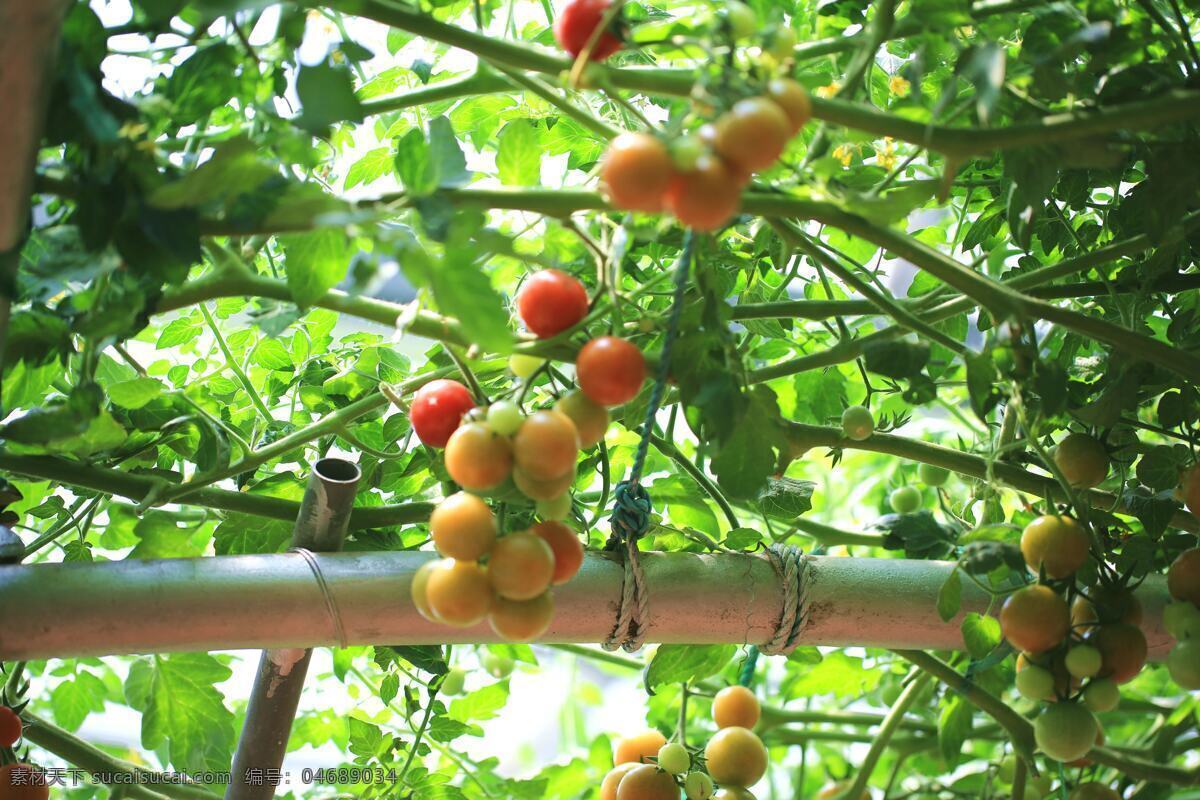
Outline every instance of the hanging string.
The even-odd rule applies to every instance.
[[[796,546],[775,544],[767,548],[766,555],[780,578],[783,596],[780,619],[770,640],[759,648],[764,653],[770,655],[787,654],[796,647],[801,632],[808,619],[806,600],[808,557]]]
[[[657,413],[661,404],[670,372],[671,350],[677,335],[687,281],[694,255],[695,235],[689,229],[685,235],[683,250],[676,264],[672,302],[665,336],[637,450],[628,478],[617,485],[614,491],[614,509],[610,519],[611,533],[605,549],[619,552],[623,546],[624,572],[620,605],[614,630],[602,645],[607,650],[623,649],[632,653],[640,648],[645,634],[644,622],[649,604],[644,574],[639,561],[638,541],[649,529],[653,507],[649,494],[640,483]]]

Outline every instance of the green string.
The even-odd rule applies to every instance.
[[[689,229],[685,236],[683,251],[676,264],[672,304],[665,338],[634,461],[628,478],[617,485],[614,491],[614,508],[610,521],[612,531],[605,549],[614,550],[623,542],[640,539],[649,528],[653,506],[649,494],[640,482],[657,414],[662,401],[669,375],[670,355],[677,333],[689,271],[694,257],[695,234]]]
[[[753,681],[760,652],[757,646],[751,645],[748,650],[739,672],[738,683],[744,687],[749,687]]]

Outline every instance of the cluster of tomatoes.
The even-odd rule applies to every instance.
[[[1018,692],[1029,699],[1051,703],[1034,722],[1037,744],[1048,757],[1070,764],[1082,764],[1092,747],[1103,742],[1103,734],[1093,713],[1112,710],[1119,702],[1119,686],[1133,679],[1141,670],[1147,659],[1147,642],[1140,626],[1143,615],[1141,603],[1129,588],[1119,584],[1101,584],[1076,592],[1072,578],[1088,556],[1090,540],[1085,528],[1073,517],[1065,515],[1042,515],[1028,524],[1021,535],[1021,549],[1025,562],[1042,581],[1018,590],[1007,598],[999,615],[1003,636],[1018,650],[1016,684]],[[1063,595],[1073,593],[1072,603]]]
[[[1200,690],[1200,548],[1192,548],[1180,554],[1168,569],[1168,589],[1174,601],[1165,608],[1163,614],[1163,623],[1168,633],[1174,637],[1176,642],[1167,658],[1167,667],[1172,678],[1180,687],[1190,690]]]
[[[444,449],[445,470],[463,490],[447,498],[434,510],[430,521],[431,537],[442,559],[424,565],[413,578],[412,598],[419,611],[431,621],[467,628],[487,618],[499,636],[512,641],[530,641],[545,631],[554,615],[548,588],[571,579],[582,563],[583,547],[576,533],[563,522],[571,513],[571,493],[579,452],[602,441],[610,421],[607,408],[635,398],[646,377],[645,361],[639,349],[624,339],[606,335],[587,342],[577,355],[576,374],[580,389],[560,397],[553,407],[525,414],[517,402],[502,399],[480,408],[467,387],[454,380],[436,380],[416,391],[409,412],[411,427],[425,445]],[[559,270],[544,270],[530,277],[517,296],[517,309],[524,326],[541,339],[555,336],[578,325],[586,317],[590,301],[581,282]],[[535,502],[540,522],[529,529],[501,535],[496,518],[483,493],[516,491]],[[527,378],[533,373],[516,360],[513,367]]]
[[[688,800],[753,800],[754,796],[749,790],[766,773],[768,754],[766,748],[752,729],[759,721],[761,710],[755,695],[746,687],[734,686],[721,690],[713,699],[712,714],[719,731],[707,742],[702,754],[691,751],[681,742],[669,741],[658,731],[652,730],[617,741],[614,754],[614,767],[605,777],[600,788],[600,800],[679,800],[681,788]]]
[[[767,169],[777,161],[791,138],[797,134],[811,117],[812,107],[807,91],[794,80],[783,78],[768,81],[760,94],[739,99],[712,123],[703,125],[696,134],[681,137],[670,146],[650,133],[626,132],[612,140],[602,162],[601,177],[611,203],[616,209],[650,213],[671,212],[685,227],[711,232],[727,223],[739,210],[742,192],[754,173]],[[576,57],[587,51],[590,61],[601,61],[622,48],[619,20],[598,31],[610,15],[611,0],[573,0],[563,9],[554,26],[555,39],[565,51]],[[742,2],[731,2],[725,18],[735,37],[751,35],[757,25],[753,11]],[[779,43],[789,53],[794,40]]]
[[[697,134],[680,137],[670,148],[654,134],[626,131],[612,140],[602,160],[601,177],[611,204],[619,210],[653,213],[668,211],[684,226],[703,231],[712,231],[726,224],[739,210],[742,192],[756,172],[769,168],[779,158],[790,139],[800,131],[811,115],[811,102],[805,89],[794,80],[784,78],[768,81],[762,94],[738,100],[713,123],[702,126]]]
[[[0,797],[18,800],[46,800],[49,796],[49,784],[43,772],[33,765],[22,763],[4,763],[0,768]],[[6,760],[23,735],[23,723],[16,710],[5,705],[0,705],[0,761]]]

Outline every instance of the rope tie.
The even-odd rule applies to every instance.
[[[341,648],[345,648],[349,646],[339,609],[314,553],[304,547],[291,547],[288,552],[297,553],[305,560],[313,574],[322,595],[326,608],[327,613],[334,627],[335,638]]]
[[[649,494],[640,482],[657,412],[661,404],[669,374],[671,348],[676,337],[688,275],[694,254],[695,236],[689,229],[685,236],[683,251],[676,264],[673,298],[664,341],[634,461],[627,479],[618,484],[614,492],[614,509],[610,519],[611,534],[604,549],[620,553],[624,544],[622,591],[614,629],[602,646],[610,652],[619,648],[631,653],[641,648],[645,635],[645,623],[648,607],[648,594],[639,556],[638,542],[650,528],[653,505]]]
[[[768,559],[781,580],[783,594],[780,618],[775,631],[770,640],[759,648],[764,653],[770,655],[787,654],[796,647],[801,632],[808,620],[808,609],[806,605],[807,582],[806,573],[809,557],[798,548],[790,545],[775,545],[770,546],[766,551]]]

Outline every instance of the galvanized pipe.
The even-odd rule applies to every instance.
[[[169,560],[0,567],[0,660],[93,656],[120,653],[309,647],[333,644],[338,640],[309,565],[297,553]],[[801,636],[802,644],[891,647],[911,649],[961,649],[959,618],[943,624],[935,609],[936,594],[954,565],[944,562],[896,559],[813,557],[806,573],[809,620]],[[781,583],[765,558],[753,555],[672,553],[646,553],[642,559],[649,588],[648,642],[762,644],[770,637],[781,614]],[[434,554],[409,551],[316,555],[352,645],[494,642],[498,638],[486,624],[463,630],[428,623],[415,611],[409,595],[412,573]],[[621,592],[622,566],[608,554],[590,552],[576,578],[554,590],[556,617],[542,641],[585,643],[601,642],[611,632]],[[1153,655],[1164,657],[1173,642],[1161,626],[1161,611],[1168,599],[1163,579],[1150,578],[1137,591],[1145,609],[1144,627]],[[963,612],[986,610],[989,598],[969,581],[963,581]]]
[[[287,745],[312,653],[311,649],[266,649],[262,654],[237,749],[232,763],[231,779],[226,791],[226,800],[265,800],[274,796],[279,771],[286,753]],[[312,470],[293,533],[292,546],[309,551],[334,552],[341,549],[361,474],[357,466],[348,461],[327,458],[317,462]],[[325,611],[317,610],[317,620],[331,608],[326,603]]]

